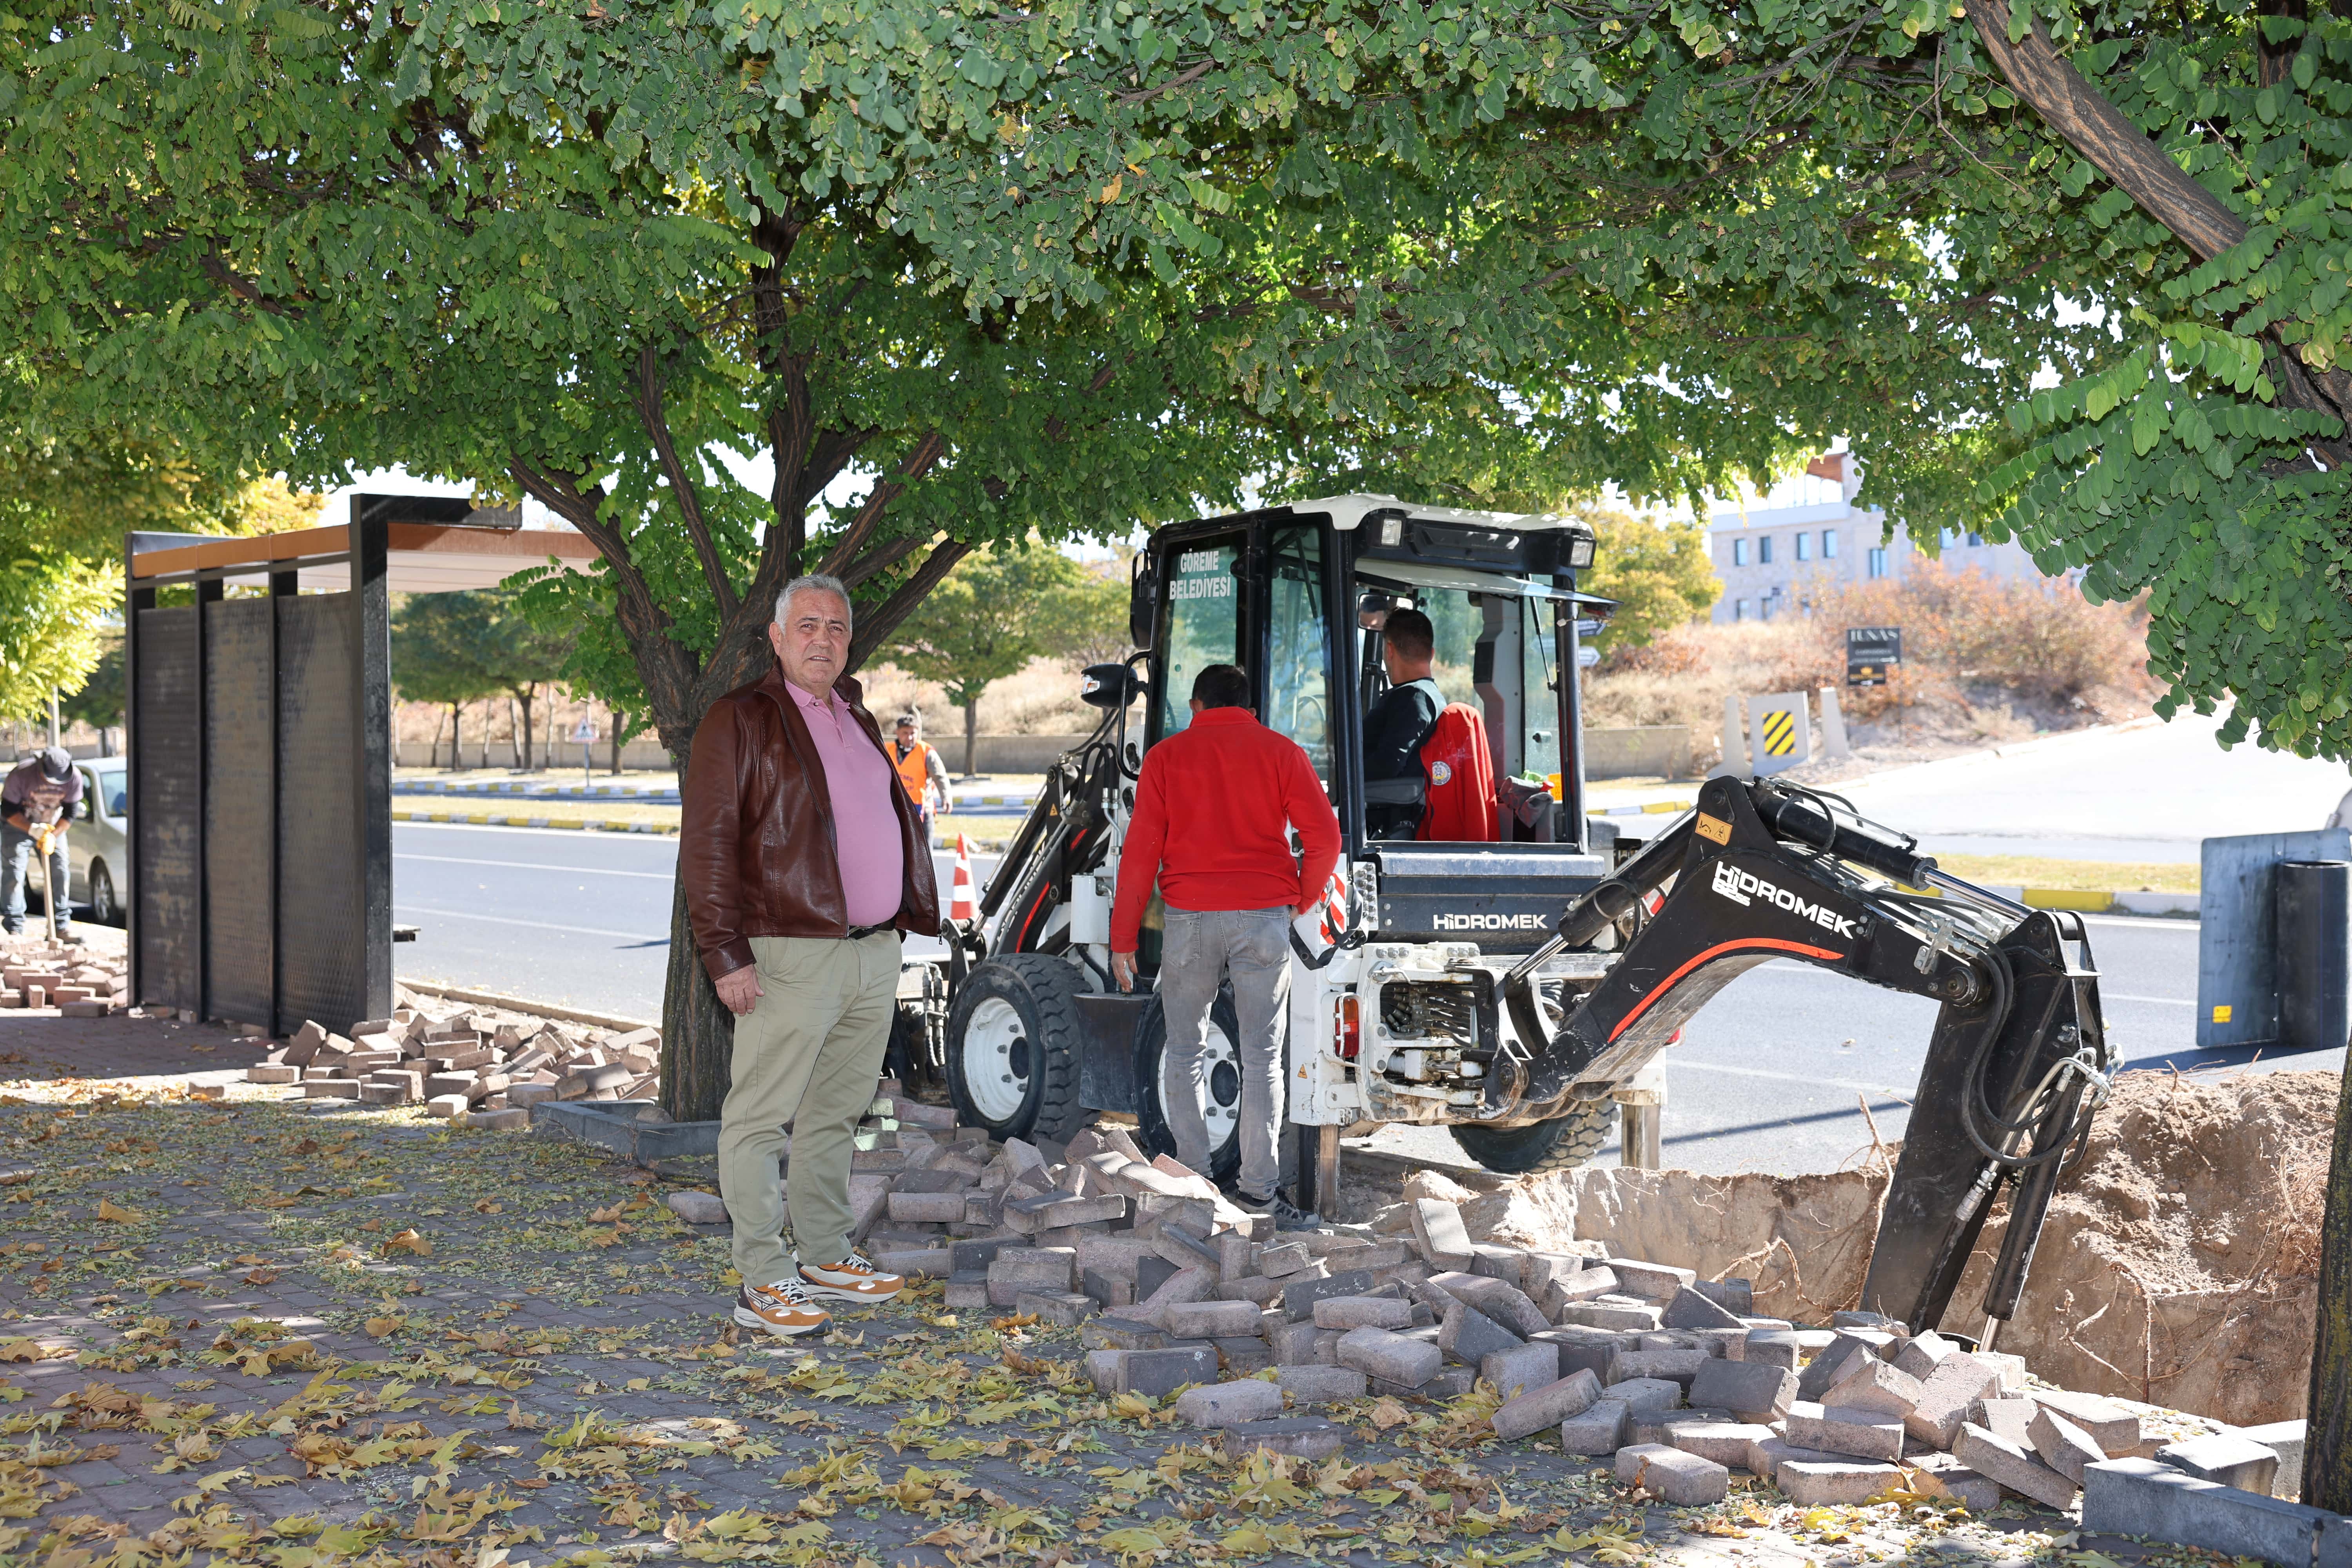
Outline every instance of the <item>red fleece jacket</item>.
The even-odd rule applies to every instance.
[[[1195,714],[1189,728],[1155,744],[1144,760],[1122,856],[1112,921],[1112,950],[1133,952],[1156,879],[1168,905],[1188,911],[1225,911],[1295,905],[1320,894],[1339,855],[1339,825],[1306,752],[1294,742],[1263,726],[1246,709],[1220,707]],[[1290,853],[1285,825],[1298,830],[1304,863]]]

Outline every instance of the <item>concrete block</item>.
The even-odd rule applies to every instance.
[[[1142,1350],[1166,1348],[1169,1336],[1156,1325],[1123,1314],[1110,1313],[1091,1318],[1080,1325],[1080,1343],[1091,1349]]]
[[[1132,1305],[1134,1300],[1134,1281],[1108,1275],[1097,1269],[1081,1268],[1079,1283],[1081,1291],[1106,1308],[1118,1308]]]
[[[1213,1282],[1206,1269],[1197,1268],[1180,1268],[1134,1308],[1134,1315],[1165,1328],[1167,1313],[1175,1307],[1200,1302],[1205,1296]]]
[[[2272,1492],[2273,1496],[2293,1497],[2299,1494],[2305,1461],[2306,1421],[2298,1419],[2239,1429],[2239,1436],[2264,1445],[2277,1456],[2279,1464]]]
[[[1970,1514],[1990,1514],[2000,1506],[2003,1495],[1999,1483],[1953,1460],[1949,1455],[1921,1456],[1922,1460],[1944,1460],[1944,1465],[1917,1464],[1914,1469],[1914,1488],[1924,1495],[1958,1500]]]
[[[2345,1519],[2324,1510],[2204,1480],[2151,1459],[2123,1458],[2085,1468],[2081,1528],[2084,1532],[2131,1534],[2216,1552],[2229,1557],[2258,1558],[2292,1568],[2344,1563],[2348,1544]]]
[[[1573,1325],[1547,1331],[1536,1337],[1552,1342],[1559,1348],[1563,1375],[1580,1369],[1590,1370],[1605,1381],[1611,1361],[1623,1346],[1622,1336],[1613,1331]]]
[[[1434,1199],[1416,1199],[1410,1205],[1410,1217],[1416,1246],[1423,1258],[1434,1268],[1467,1271],[1476,1258],[1456,1205]]]
[[[1488,1244],[1473,1244],[1474,1260],[1471,1270],[1475,1274],[1504,1282],[1515,1288],[1523,1288],[1527,1268],[1527,1254],[1519,1249]]]
[[[1162,1319],[1169,1332],[1178,1338],[1212,1338],[1233,1335],[1255,1335],[1259,1326],[1260,1316],[1257,1307],[1249,1301],[1202,1300],[1186,1303],[1169,1304]]]
[[[682,1190],[670,1193],[666,1199],[667,1205],[682,1219],[690,1224],[708,1225],[726,1223],[729,1216],[723,1200],[716,1194],[693,1190]]]
[[[2027,1369],[2022,1356],[2002,1352],[1977,1352],[1972,1353],[1980,1361],[1996,1368],[2000,1375],[2002,1391],[2005,1396],[2019,1396],[2029,1387]],[[2076,1418],[2070,1413],[2069,1419]]]
[[[1959,1347],[1931,1331],[1917,1335],[1906,1343],[1895,1358],[1894,1364],[1923,1383],[1942,1360],[1952,1354],[1960,1353]]]
[[[1675,1426],[1667,1440],[1672,1446],[1730,1468],[1746,1468],[1754,1442],[1773,1438],[1771,1427],[1759,1423],[1702,1421]]]
[[[1795,1400],[1797,1380],[1794,1373],[1772,1363],[1710,1358],[1696,1372],[1688,1394],[1693,1405],[1730,1408],[1745,1421],[1768,1423],[1784,1416]]]
[[[1164,1349],[1129,1351],[1120,1364],[1120,1392],[1163,1397],[1186,1384],[1213,1383],[1218,1373],[1215,1352],[1209,1347],[1171,1347]]]
[[[1282,1298],[1284,1311],[1294,1321],[1311,1318],[1317,1302],[1328,1298],[1369,1295],[1374,1290],[1376,1282],[1370,1271],[1352,1268],[1337,1271],[1323,1279],[1289,1280],[1285,1285]]]
[[[1603,1264],[1571,1273],[1556,1274],[1538,1299],[1558,1322],[1558,1312],[1560,1306],[1586,1301],[1601,1296],[1618,1293],[1622,1288],[1614,1272]]]
[[[943,1288],[944,1305],[952,1310],[985,1310],[991,1306],[989,1285],[985,1270],[954,1272],[950,1275]]]
[[[1438,1328],[1437,1346],[1446,1356],[1462,1364],[1475,1367],[1489,1354],[1519,1347],[1524,1342],[1473,1307],[1457,1300],[1446,1312]]]
[[[1285,1322],[1266,1331],[1266,1338],[1276,1367],[1313,1364],[1319,1361],[1317,1352],[1318,1336],[1322,1331],[1312,1322]]]
[[[1394,1330],[1411,1327],[1412,1312],[1409,1302],[1387,1297],[1328,1297],[1313,1302],[1312,1321],[1317,1328],[1346,1330],[1367,1326]]]
[[[1023,1291],[1015,1298],[1015,1310],[1018,1315],[1034,1317],[1042,1324],[1057,1327],[1076,1327],[1097,1312],[1098,1304],[1091,1298],[1081,1293],[1047,1291]]]
[[[1084,1364],[1091,1384],[1100,1393],[1110,1394],[1118,1391],[1120,1366],[1129,1352],[1118,1349],[1101,1349],[1086,1352]]]
[[[1076,1255],[1073,1249],[1004,1247],[987,1267],[990,1305],[1012,1308],[1022,1292],[1039,1290],[1066,1292],[1076,1284]],[[860,1178],[851,1177],[853,1184]]]
[[[1416,1390],[1434,1377],[1444,1362],[1444,1352],[1433,1343],[1409,1339],[1391,1331],[1368,1327],[1347,1331],[1335,1347],[1339,1364],[1363,1372],[1369,1376]]]
[[[1629,1445],[1660,1444],[1671,1447],[1676,1432],[1687,1426],[1732,1424],[1730,1412],[1687,1408],[1660,1412],[1634,1412],[1630,1415],[1626,1440]]]
[[[1619,1484],[1645,1489],[1670,1505],[1680,1507],[1704,1506],[1723,1500],[1728,1490],[1728,1468],[1719,1463],[1670,1447],[1645,1444],[1621,1448],[1615,1458],[1615,1474]]]
[[[1852,1457],[1891,1461],[1901,1458],[1904,1431],[1900,1419],[1877,1411],[1829,1407],[1800,1399],[1792,1405],[1784,1419],[1783,1437],[1790,1444]]]
[[[1891,1492],[1907,1489],[1904,1471],[1895,1465],[1843,1461],[1822,1462],[1792,1460],[1780,1464],[1775,1483],[1790,1502],[1804,1506],[1850,1506],[1864,1504]]]
[[[1696,1279],[1690,1288],[1738,1317],[1745,1318],[1754,1312],[1752,1280],[1743,1279],[1709,1280]]]
[[[2032,1449],[2031,1422],[2038,1406],[2030,1399],[1988,1398],[1976,1402],[1970,1408],[1967,1420],[2021,1447]]]
[[[944,1247],[930,1248],[902,1248],[878,1253],[875,1258],[876,1265],[885,1271],[906,1277],[943,1278],[952,1271],[951,1252]]]
[[[1998,1391],[2000,1372],[1968,1352],[1956,1352],[1941,1358],[1920,1384],[1919,1398],[1904,1418],[1906,1433],[1920,1442],[1939,1449],[1948,1449],[1977,1404]]]
[[[1618,1331],[1650,1331],[1659,1328],[1660,1312],[1656,1307],[1635,1304],[1622,1304],[1591,1300],[1562,1306],[1556,1320],[1561,1326],[1575,1325]]]
[[[1953,1448],[1953,1456],[1969,1468],[1994,1480],[2007,1489],[2061,1512],[2072,1507],[2078,1487],[2022,1447],[1972,1423],[1964,1425]],[[2144,1527],[2119,1527],[2126,1533],[2149,1533]],[[2145,1462],[2169,1474],[2179,1474],[2148,1461]]]
[[[1622,1400],[1604,1398],[1597,1401],[1584,1411],[1560,1423],[1559,1437],[1564,1453],[1573,1456],[1592,1457],[1614,1454],[1622,1446],[1629,1409]]]
[[[2137,1447],[2140,1440],[2139,1418],[2127,1409],[2097,1395],[2063,1390],[2035,1389],[2027,1397],[2053,1411],[2084,1431],[2107,1454],[2121,1454]]]
[[[1678,1289],[1695,1284],[1697,1277],[1694,1269],[1654,1264],[1636,1259],[1609,1258],[1604,1264],[1615,1273],[1621,1286],[1627,1293],[1661,1302],[1670,1300]]]
[[[1601,1392],[1603,1397],[1623,1402],[1632,1414],[1672,1410],[1682,1405],[1684,1390],[1681,1384],[1667,1379],[1634,1378],[1605,1385]]]
[[[1253,1335],[1221,1335],[1209,1341],[1217,1352],[1221,1373],[1228,1378],[1250,1377],[1260,1372],[1272,1370],[1276,1364],[1272,1350],[1265,1340]]]
[[[1367,1379],[1372,1394],[1440,1402],[1449,1401],[1467,1394],[1473,1391],[1476,1376],[1476,1369],[1466,1367],[1443,1367],[1421,1385],[1410,1385],[1377,1378]]]
[[[1227,1458],[1238,1458],[1261,1448],[1287,1458],[1319,1462],[1333,1458],[1344,1449],[1347,1432],[1333,1422],[1315,1417],[1286,1417],[1224,1426],[1220,1435],[1220,1443]]]
[[[1282,1279],[1307,1269],[1318,1260],[1302,1246],[1291,1242],[1265,1248],[1258,1260],[1258,1271],[1269,1279]]]
[[[1178,1415],[1196,1427],[1223,1427],[1240,1423],[1268,1420],[1280,1416],[1284,1406],[1283,1390],[1276,1384],[1252,1378],[1192,1387],[1179,1396],[1175,1408]]]
[[[1830,1345],[1816,1352],[1800,1373],[1799,1398],[1817,1403],[1850,1369],[1849,1364],[1856,1355],[1867,1353],[1868,1348],[1860,1341],[1843,1333],[1833,1336]]]
[[[1856,1463],[1853,1458],[1791,1444],[1776,1433],[1751,1443],[1746,1467],[1756,1475],[1769,1481],[1772,1480],[1780,1464],[1793,1460],[1821,1463]]]
[[[1276,1367],[1276,1383],[1296,1405],[1318,1405],[1346,1402],[1365,1397],[1368,1386],[1367,1374],[1354,1368],[1322,1364],[1286,1364]]]
[[[1529,1389],[1545,1386],[1558,1381],[1559,1374],[1558,1348],[1543,1342],[1529,1342],[1515,1347],[1489,1352],[1479,1361],[1479,1376],[1507,1401]],[[1538,1426],[1553,1424],[1547,1420]]]
[[[1687,1392],[1701,1368],[1715,1358],[1703,1350],[1690,1349],[1620,1351],[1612,1360],[1605,1381],[1613,1384],[1639,1378],[1669,1379]]]
[[[2079,1489],[2085,1466],[2104,1462],[2108,1457],[2083,1429],[2046,1406],[2038,1409],[2028,1427],[2034,1452],[2045,1463]]]
[[[1662,1326],[1675,1329],[1743,1328],[1738,1316],[1690,1286],[1682,1286],[1668,1300],[1661,1315]]]
[[[894,1222],[942,1224],[956,1223],[963,1218],[965,1200],[961,1191],[934,1192],[914,1192],[890,1191],[887,1198],[888,1217]]]
[[[1750,1329],[1743,1340],[1738,1360],[1778,1366],[1795,1375],[1801,1362],[1800,1349],[1793,1333],[1789,1331]]]
[[[2204,1480],[2273,1497],[2282,1465],[2277,1451],[2241,1432],[2210,1435],[2172,1443],[2157,1450],[2157,1461]]]
[[[1597,1377],[1588,1370],[1580,1370],[1567,1376],[1527,1389],[1506,1400],[1489,1417],[1496,1435],[1506,1440],[1516,1440],[1549,1426],[1574,1420],[1602,1401],[1602,1391]],[[1617,1407],[1621,1419],[1628,1405],[1625,1400],[1608,1401]]]
[[[1900,1419],[1917,1405],[1922,1390],[1919,1381],[1892,1363],[1871,1356],[1850,1358],[1845,1374],[1835,1382],[1820,1401],[1826,1405],[1876,1411]]]
[[[1146,1299],[1178,1270],[1177,1265],[1160,1258],[1154,1250],[1150,1255],[1138,1258],[1134,1265],[1137,1300]]]
[[[1281,1294],[1283,1281],[1261,1276],[1251,1275],[1225,1279],[1212,1288],[1211,1298],[1217,1300],[1245,1302],[1256,1307],[1265,1307],[1275,1301]]]

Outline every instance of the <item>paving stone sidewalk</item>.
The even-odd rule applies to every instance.
[[[734,1330],[725,1226],[688,1226],[660,1202],[680,1177],[611,1164],[578,1146],[432,1122],[420,1110],[278,1099],[283,1091],[231,1081],[258,1049],[215,1028],[142,1018],[75,1019],[0,1015],[0,1565],[406,1562],[495,1566],[656,1556],[804,1564],[1202,1563],[1732,1563],[1793,1568],[1893,1561],[2001,1564],[2139,1557],[2127,1542],[2078,1540],[2062,1517],[2012,1503],[1986,1520],[1922,1500],[1798,1510],[1766,1490],[1694,1510],[1663,1507],[1544,1437],[1503,1445],[1487,1426],[1485,1392],[1444,1404],[1367,1399],[1329,1412],[1349,1428],[1348,1450],[1329,1462],[1227,1458],[1166,1401],[1102,1397],[1082,1376],[1076,1332],[943,1308],[936,1281],[884,1308],[843,1313],[824,1342],[779,1343]]]

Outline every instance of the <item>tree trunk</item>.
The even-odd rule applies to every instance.
[[[719,1000],[701,960],[691,927],[683,882],[675,881],[669,952],[664,999],[660,1104],[675,1121],[717,1121],[730,1081],[733,1016]],[[682,785],[688,757],[672,753]]]
[[[447,771],[453,772],[462,771],[462,704],[454,702],[450,705],[451,754]]]
[[[2352,1073],[2347,1073],[2339,1100],[2322,1222],[2322,1249],[2318,1273],[2316,1324],[2307,1406],[2307,1431],[2301,1490],[2303,1502],[2337,1513],[2352,1510]]]
[[[978,696],[964,704],[965,733],[964,775],[969,778],[976,775],[976,743]]]
[[[622,736],[624,715],[618,710],[612,710],[609,716],[610,726],[609,738],[609,773],[615,778],[621,774]]]
[[[510,692],[507,698],[509,709],[510,768],[519,771],[524,766],[524,753],[518,726],[515,698]]]
[[[519,697],[521,711],[520,735],[522,747],[521,766],[527,772],[532,771],[533,763],[533,750],[532,709],[534,688],[527,686],[521,689]]]

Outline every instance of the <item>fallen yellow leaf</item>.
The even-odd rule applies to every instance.
[[[388,1256],[396,1251],[405,1251],[420,1257],[429,1257],[432,1252],[431,1243],[412,1227],[402,1230],[381,1244],[383,1255]]]
[[[136,1211],[117,1205],[110,1199],[102,1198],[95,1217],[101,1221],[129,1224],[139,1224],[143,1216]]]

